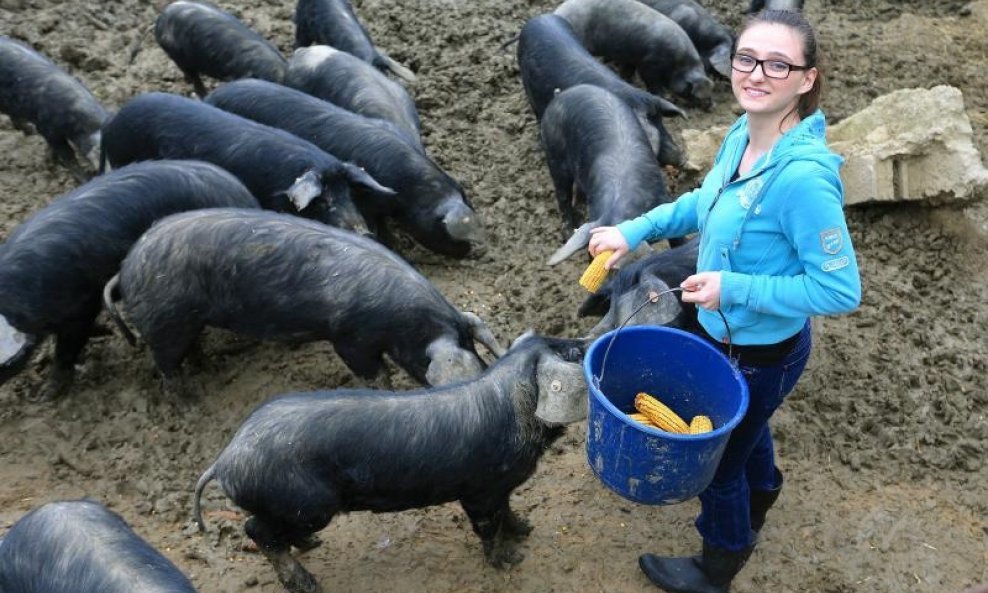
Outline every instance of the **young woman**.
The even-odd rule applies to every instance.
[[[701,512],[695,524],[703,539],[702,553],[689,559],[642,554],[638,563],[651,581],[664,590],[677,593],[725,592],[752,552],[757,534],[782,487],[782,475],[776,466],[768,420],[785,396],[792,391],[808,360],[811,346],[810,316],[843,313],[855,309],[860,301],[860,276],[843,212],[843,190],[838,171],[843,159],[828,150],[825,140],[825,119],[818,106],[822,81],[814,32],[799,12],[768,10],[751,17],[742,28],[732,59],[732,90],[745,112],[729,131],[702,186],[633,220],[594,230],[588,247],[591,254],[613,249],[607,268],[642,241],[700,233],[697,273],[683,281],[683,300],[700,306],[699,321],[707,338],[736,358],[751,393],[747,415],[733,431],[712,483],[700,496]]]

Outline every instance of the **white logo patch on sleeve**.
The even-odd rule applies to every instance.
[[[825,272],[831,272],[839,270],[848,266],[850,261],[848,256],[843,256],[836,258],[822,262],[821,269]]]
[[[841,251],[843,244],[843,235],[839,228],[833,228],[822,231],[820,234],[820,241],[823,251],[828,254],[833,255]]]
[[[14,328],[9,324],[4,316],[0,314],[0,364],[5,364],[17,355],[23,348],[27,340],[27,336]]]

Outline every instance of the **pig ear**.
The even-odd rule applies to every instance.
[[[301,176],[296,179],[293,184],[286,192],[294,206],[300,211],[310,204],[313,200],[323,192],[323,186],[320,177],[315,171],[309,170]]]
[[[677,106],[669,101],[661,97],[654,96],[653,102],[654,106],[654,112],[662,115],[663,116],[677,116],[687,118],[687,116],[685,112]]]
[[[545,423],[552,425],[567,424],[585,419],[588,411],[588,394],[582,364],[567,362],[547,349],[539,358],[536,371],[536,376],[538,387],[538,400],[535,412],[535,416]]]
[[[584,224],[576,230],[568,241],[551,256],[547,262],[551,267],[563,261],[587,246],[590,238],[590,230],[594,227],[599,225],[599,221],[592,221]]]
[[[727,43],[723,43],[712,50],[708,57],[708,61],[715,72],[726,78],[731,78],[731,69],[730,60],[731,44]]]
[[[461,314],[469,326],[471,334],[474,340],[482,344],[493,354],[499,358],[505,354],[505,350],[497,341],[492,332],[479,316],[471,312],[461,312]]]
[[[361,185],[379,194],[392,195],[396,193],[394,190],[379,183],[369,174],[362,168],[350,163],[343,163],[344,171],[344,176],[353,184]]]

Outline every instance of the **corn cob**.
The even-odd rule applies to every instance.
[[[702,415],[696,415],[691,421],[689,427],[689,434],[700,434],[710,432],[713,430],[713,425],[711,420],[709,417]]]
[[[627,415],[633,420],[639,423],[650,426],[655,427],[655,426],[651,421],[645,414],[639,413],[631,413]]]
[[[606,278],[608,272],[603,266],[614,252],[610,250],[606,250],[597,254],[579,279],[579,284],[591,293],[596,293]]]
[[[680,417],[664,404],[646,393],[642,392],[636,395],[635,400],[635,408],[640,412],[646,415],[652,422],[657,427],[668,432],[680,434],[689,434],[689,425]]]

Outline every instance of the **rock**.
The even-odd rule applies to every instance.
[[[928,89],[903,89],[875,99],[870,106],[830,128],[828,138],[833,149],[847,159],[842,170],[847,204],[882,201],[923,200],[934,204],[980,197],[988,187],[988,172],[972,139],[973,132],[966,113],[961,92],[953,87],[942,85]]]
[[[933,205],[988,196],[988,172],[973,141],[971,124],[965,112],[961,92],[956,88],[942,85],[929,89],[904,89],[876,98],[870,106],[828,129],[828,140],[832,149],[846,158],[841,174],[845,189],[846,205],[888,201],[921,200]],[[728,127],[722,126],[704,130],[683,130],[681,135],[688,158],[683,168],[688,174],[698,176],[697,183],[709,169]]]

